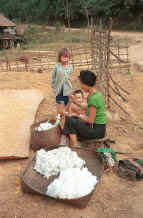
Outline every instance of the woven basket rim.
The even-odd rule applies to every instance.
[[[41,131],[35,130],[35,127],[37,127],[42,123],[44,123],[48,121],[52,123],[51,121],[55,122],[57,121],[53,119],[49,120],[51,119],[45,119],[47,120],[40,121],[35,123],[31,125],[31,131],[39,132],[43,132],[48,131],[52,129],[58,127],[56,126],[60,126],[60,122],[57,123],[57,125],[51,127],[45,130],[39,130]]]

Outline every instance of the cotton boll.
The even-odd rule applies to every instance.
[[[57,115],[56,120],[54,124],[49,121],[44,122],[40,123],[41,124],[37,127],[35,127],[35,130],[38,131],[42,131],[50,129],[57,126],[60,122],[61,118],[60,114],[58,114],[58,117]]]
[[[51,121],[45,121],[47,122],[40,123],[40,125],[34,129],[37,131],[38,129],[38,131],[42,131],[47,130],[54,127],[56,125],[49,122]],[[58,122],[59,122],[59,121],[58,120]]]
[[[48,129],[53,127],[54,125],[48,121],[47,122],[41,123],[40,126],[43,130],[48,130]]]
[[[59,178],[54,180],[48,187],[47,190],[46,194],[52,197],[64,199],[70,199],[79,198],[84,196],[87,195],[92,192],[94,188],[98,181],[97,180],[96,176],[94,176],[89,172],[87,168],[80,169],[78,168],[68,168],[62,171],[61,172]]]
[[[67,147],[59,147],[61,148],[51,150],[46,152],[44,149],[39,150],[36,155],[36,160],[34,168],[36,171],[45,176],[48,178],[50,175],[56,175],[62,170],[71,167],[77,168],[81,168],[85,165],[85,161],[78,157],[78,155],[69,148]]]
[[[77,153],[72,151],[70,148],[66,147],[59,147],[61,148],[50,150],[52,151],[46,151],[43,149],[39,150],[36,155],[36,159],[34,169],[48,179],[51,176],[60,174],[59,178],[54,180],[48,187],[47,191],[47,195],[51,196],[52,197],[66,199],[72,199],[81,197],[86,195],[92,192],[93,189],[97,182],[97,181],[96,177],[91,174],[88,170],[87,168],[83,168],[85,165],[85,161],[80,158],[77,154]]]

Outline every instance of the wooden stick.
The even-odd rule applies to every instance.
[[[129,95],[130,93],[124,89],[115,81],[113,79],[110,73],[110,78],[115,85],[119,87],[122,91]]]
[[[122,106],[118,104],[116,100],[111,97],[111,95],[109,95],[110,98],[121,110],[129,116],[131,115],[122,107]]]
[[[114,93],[118,95],[124,102],[128,102],[128,99],[127,99],[121,95],[122,94],[118,91],[116,91],[110,84],[110,87]]]

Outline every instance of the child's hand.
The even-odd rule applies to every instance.
[[[72,117],[77,117],[79,115],[76,113],[71,113],[73,112],[67,114],[69,115],[67,116]]]

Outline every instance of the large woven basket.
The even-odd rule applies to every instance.
[[[22,175],[22,188],[23,192],[27,192],[30,193],[43,195],[47,197],[48,197],[45,193],[47,189],[47,187],[56,177],[51,176],[48,180],[34,170],[33,169],[33,168],[35,164],[35,156],[34,158],[28,165],[24,171]],[[86,161],[86,165],[89,171],[94,175],[96,175],[96,176],[98,180],[99,181],[103,173],[103,162],[99,154],[94,151],[83,148],[72,148],[73,151],[76,151],[81,158]],[[87,205],[94,191],[94,189],[91,193],[83,197],[75,199],[70,200],[68,199],[58,199],[58,200],[72,205],[79,208],[85,208]],[[50,150],[60,147],[58,146],[51,146],[44,150]]]
[[[31,143],[31,148],[35,151],[45,147],[48,145],[59,145],[61,140],[61,128],[59,123],[55,126],[46,130],[39,131],[35,129],[40,125],[40,124],[45,122],[48,120],[44,120],[44,121],[39,122],[32,125],[31,128],[31,140],[30,145]],[[54,120],[50,120],[51,123],[55,123],[55,121]]]

